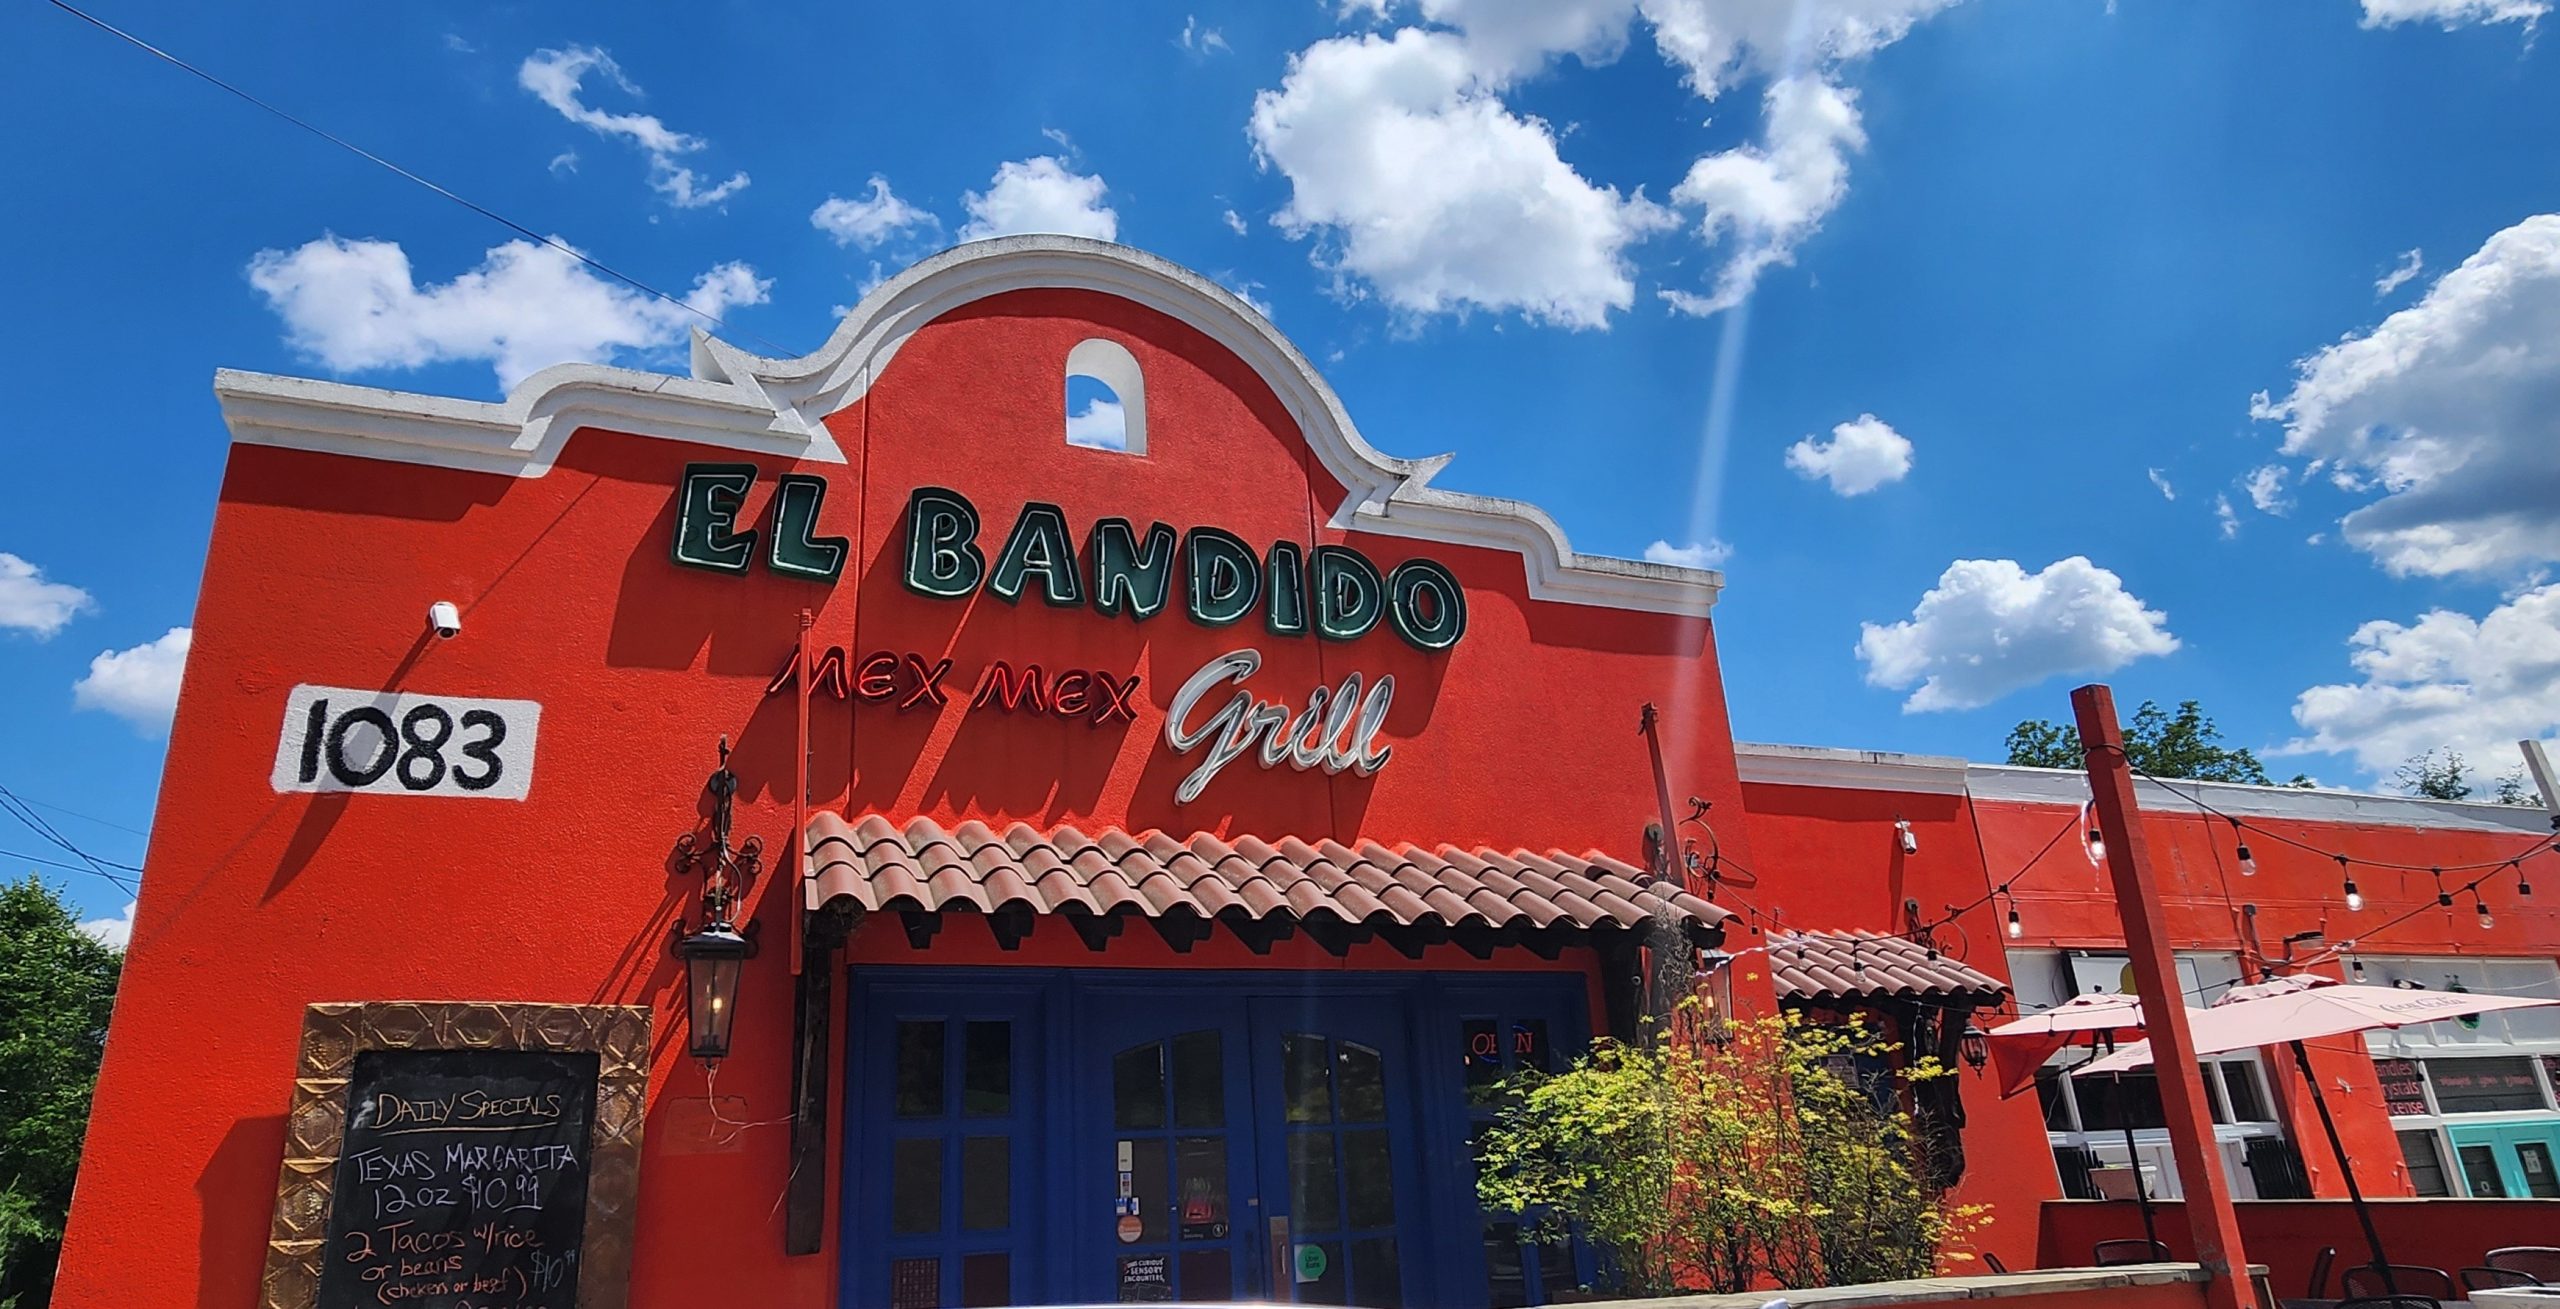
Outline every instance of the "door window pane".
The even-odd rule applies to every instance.
[[[940,1284],[940,1262],[935,1257],[895,1259],[890,1266],[890,1304],[893,1309],[938,1309],[941,1303]]]
[[[1011,1023],[1003,1021],[969,1021],[964,1028],[963,1114],[970,1116],[1004,1117],[1011,1112],[1012,1074]]]
[[[2457,1153],[2464,1176],[2472,1196],[2478,1198],[2505,1198],[2506,1192],[2499,1174],[2493,1147],[2486,1145],[2463,1145],[2458,1148]]]
[[[1516,1224],[1509,1221],[1495,1221],[1484,1224],[1483,1235],[1490,1309],[1519,1309],[1527,1304],[1526,1277]]]
[[[2452,1195],[2436,1140],[2436,1133],[2431,1130],[2402,1130],[2397,1135],[2415,1192],[2422,1197],[2446,1197]]]
[[[1371,1228],[1392,1226],[1396,1218],[1387,1132],[1380,1130],[1342,1132],[1341,1136],[1342,1168],[1347,1200],[1348,1227]]]
[[[1319,1035],[1290,1034],[1282,1040],[1283,1088],[1286,1121],[1292,1123],[1329,1123],[1332,1118],[1331,1092],[1328,1076],[1327,1041]]]
[[[1163,1127],[1165,1119],[1163,1054],[1161,1043],[1151,1043],[1121,1051],[1113,1060],[1114,1121],[1119,1128],[1146,1129]]]
[[[1534,1018],[1515,1021],[1512,1032],[1512,1065],[1515,1070],[1553,1071],[1547,1020]]]
[[[1564,1297],[1578,1289],[1580,1281],[1575,1255],[1570,1241],[1560,1236],[1551,1236],[1537,1242],[1534,1247],[1539,1262],[1539,1280],[1543,1290],[1543,1302],[1549,1304],[1559,1303]]]
[[[1179,1127],[1219,1127],[1224,1125],[1224,1095],[1221,1033],[1213,1029],[1180,1035],[1171,1042],[1171,1067],[1175,1125]]]
[[[1489,1018],[1465,1019],[1461,1025],[1461,1041],[1466,1083],[1471,1103],[1489,1103],[1488,1089],[1502,1077],[1504,1071],[1497,1021]]]
[[[2554,1175],[2553,1158],[2549,1146],[2542,1142],[2522,1142],[2515,1145],[2528,1195],[2537,1198],[2560,1198],[2560,1178]]]
[[[892,1229],[897,1234],[933,1234],[941,1229],[943,1174],[943,1141],[936,1137],[898,1139],[893,1144],[890,1182]]]
[[[897,1024],[895,1047],[895,1113],[901,1117],[932,1117],[942,1114],[944,1093],[945,1024],[939,1020],[903,1021]]]
[[[1338,1240],[1301,1242],[1292,1253],[1295,1266],[1291,1274],[1296,1280],[1298,1302],[1340,1305],[1346,1304],[1347,1277],[1342,1243]],[[1311,1270],[1317,1275],[1311,1277],[1305,1275]]]
[[[998,1231],[1010,1228],[1011,1167],[1009,1138],[1000,1136],[968,1137],[962,1147],[961,1205],[963,1229],[971,1231]]]
[[[1340,1204],[1332,1135],[1320,1132],[1290,1134],[1287,1151],[1290,1177],[1291,1213],[1300,1232],[1331,1231],[1340,1227]]]
[[[1382,1060],[1379,1051],[1348,1042],[1339,1044],[1336,1076],[1342,1122],[1384,1122],[1386,1115]]]
[[[1132,1180],[1141,1224],[1140,1242],[1159,1243],[1168,1240],[1170,1205],[1168,1144],[1163,1138],[1130,1141],[1133,1168]]]
[[[1351,1267],[1350,1304],[1376,1309],[1397,1309],[1401,1304],[1400,1268],[1396,1243],[1392,1237],[1374,1237],[1351,1242]]]
[[[2449,1114],[2543,1109],[2548,1107],[2528,1057],[2488,1057],[2423,1060],[2426,1076],[2433,1089],[2439,1112]]]
[[[1224,1240],[1229,1234],[1230,1219],[1225,1142],[1223,1138],[1180,1138],[1176,1144],[1176,1175],[1179,1212],[1179,1234],[1182,1240]]]
[[[998,1252],[966,1255],[962,1262],[962,1305],[965,1309],[1000,1308],[1014,1303],[1010,1283],[1009,1253]]]
[[[1225,1248],[1184,1251],[1179,1257],[1180,1297],[1183,1301],[1199,1302],[1227,1301],[1234,1298],[1234,1289],[1231,1252]]]

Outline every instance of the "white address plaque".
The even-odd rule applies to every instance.
[[[289,697],[271,782],[278,792],[355,792],[373,794],[460,796],[521,800],[529,791],[541,705],[536,701],[427,695],[309,685],[296,686]]]

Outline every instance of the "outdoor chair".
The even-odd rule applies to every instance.
[[[2342,1291],[2349,1298],[2363,1297],[2416,1296],[2440,1300],[2458,1299],[2460,1295],[2452,1278],[2442,1270],[2433,1267],[2394,1264],[2388,1265],[2389,1281],[2385,1280],[2383,1269],[2370,1265],[2359,1265],[2345,1269],[2341,1278]]]
[[[2560,1283],[2560,1247],[2542,1246],[2516,1246],[2489,1250],[2485,1261],[2487,1266],[2520,1272],[2545,1284]]]
[[[2328,1286],[2331,1270],[2338,1253],[2336,1246],[2326,1246],[2319,1251],[2312,1265],[2306,1297],[2313,1299],[2328,1299]]]
[[[2333,1309],[2443,1309],[2443,1303],[2435,1298],[2422,1295],[2402,1294],[2351,1298],[2337,1302]]]
[[[2540,1285],[2536,1278],[2519,1270],[2482,1266],[2469,1266],[2458,1270],[2458,1277],[2466,1294],[2486,1289],[2511,1288]]]
[[[2166,1243],[2143,1238],[2124,1238],[2100,1241],[2093,1247],[2092,1265],[2101,1267],[2118,1265],[2170,1261],[2173,1257]]]

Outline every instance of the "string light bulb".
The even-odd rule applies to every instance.
[[[2006,919],[2006,933],[2010,939],[2020,939],[2023,935],[2023,924],[2013,898],[2009,906]]]
[[[2247,843],[2244,831],[2239,820],[2235,817],[2228,820],[2233,828],[2237,845],[2236,853],[2238,869],[2242,877],[2255,877],[2258,871],[2257,864]]]
[[[2103,863],[2106,858],[2106,848],[2102,834],[2098,828],[2092,827],[2086,831],[2086,842],[2090,859],[2097,863]]]
[[[2444,888],[2442,880],[2442,869],[2438,867],[2430,867],[2430,872],[2435,881],[2438,893],[2437,900],[2440,907],[2449,908],[2453,907],[2454,903],[2453,897]]]
[[[1906,855],[1915,855],[1919,852],[1916,836],[1909,822],[1898,817],[1894,823],[1901,852]]]
[[[2357,984],[2364,984],[2367,979],[2365,967],[2360,957],[2352,953],[2352,942],[2350,942],[2349,966],[2350,972],[2350,980]]]
[[[2349,857],[2343,854],[2334,856],[2342,871],[2344,900],[2346,908],[2351,912],[2360,912],[2364,905],[2364,900],[2349,868]]]
[[[2518,878],[2517,893],[2520,898],[2529,899],[2532,895],[2531,883],[2527,879],[2519,861],[2510,861],[2509,866],[2517,871]]]
[[[2485,900],[2475,887],[2474,892],[2477,919],[2480,930],[2488,931],[2494,928],[2495,922],[2493,915]]]

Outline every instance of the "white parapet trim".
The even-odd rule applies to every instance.
[[[1247,362],[1275,392],[1324,468],[1348,492],[1329,517],[1333,526],[1418,540],[1505,550],[1523,558],[1530,596],[1539,600],[1698,616],[1710,613],[1724,581],[1719,571],[1576,553],[1551,517],[1530,504],[1430,487],[1449,455],[1410,459],[1387,456],[1364,440],[1337,397],[1303,353],[1261,316],[1213,281],[1158,257],[1115,244],[1065,236],[1019,236],[969,243],[929,257],[879,286],[848,314],[817,352],[795,359],[770,359],[696,333],[689,378],[590,364],[555,365],[526,378],[501,402],[474,402],[330,382],[229,371],[218,373],[215,389],[235,441],[523,477],[547,474],[571,432],[599,427],[800,461],[846,461],[823,419],[857,400],[919,329],[953,310],[991,296],[1033,288],[1085,289],[1142,304],[1197,329]]]

